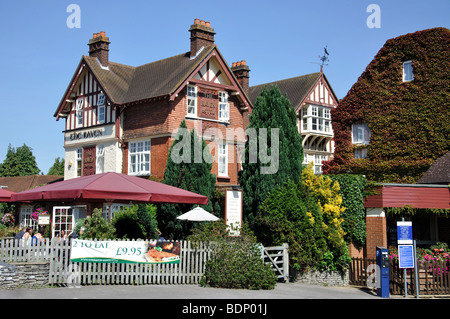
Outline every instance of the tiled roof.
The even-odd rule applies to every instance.
[[[287,97],[290,101],[292,106],[296,107],[305,99],[308,92],[309,92],[320,77],[321,73],[319,72],[296,77],[278,81],[268,83],[250,87],[249,92],[249,98],[254,104],[261,91],[264,87],[273,85],[277,85],[283,95],[287,95]]]
[[[36,187],[44,185],[63,180],[63,176],[41,175],[28,175],[30,176],[7,177],[0,177],[0,186],[8,186],[3,189],[15,192],[19,192],[35,188]]]
[[[450,184],[450,152],[447,152],[446,154],[435,161],[419,180],[416,184]]]
[[[97,78],[109,97],[117,104],[123,104],[171,94],[176,90],[191,73],[194,69],[216,46],[212,45],[204,48],[195,58],[190,58],[190,52],[188,52],[164,59],[136,67],[129,66],[112,62],[108,62],[108,68],[103,68],[99,63],[97,59],[89,56],[82,56]]]

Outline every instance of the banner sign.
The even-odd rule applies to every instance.
[[[146,240],[138,241],[101,241],[73,239],[71,249],[71,262],[111,263],[135,263],[158,264],[171,264],[180,262],[180,246],[179,242],[173,241],[150,241]]]

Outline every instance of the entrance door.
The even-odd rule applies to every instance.
[[[53,209],[53,218],[52,237],[60,237],[63,230],[67,236],[73,231],[75,225],[73,216],[72,211],[72,207],[68,206],[54,206]]]

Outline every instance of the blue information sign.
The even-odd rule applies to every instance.
[[[398,221],[397,224],[397,241],[398,245],[411,245],[413,244],[412,223],[411,221]]]
[[[414,252],[413,245],[398,245],[399,266],[399,268],[414,268]]]

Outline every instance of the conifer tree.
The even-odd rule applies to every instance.
[[[215,187],[216,176],[211,173],[212,163],[212,157],[209,151],[204,149],[208,147],[203,139],[198,137],[195,131],[188,132],[185,121],[182,121],[179,128],[181,133],[173,143],[170,149],[167,161],[163,183],[206,196],[210,199],[207,205],[200,205],[207,211],[213,213],[213,207],[212,203]],[[158,206],[158,225],[162,233],[165,238],[181,238],[188,235],[193,224],[192,222],[180,221],[175,218],[196,206],[185,204],[162,204]],[[217,208],[215,214],[218,215]]]
[[[252,131],[256,133],[256,138],[249,135],[246,143],[242,170],[239,176],[239,183],[243,189],[244,219],[252,225],[257,214],[259,207],[263,202],[270,191],[283,184],[289,179],[296,183],[300,180],[303,156],[302,139],[297,127],[297,116],[287,97],[283,96],[277,86],[271,86],[263,89],[254,104],[253,111],[250,117],[250,123],[247,133]],[[270,172],[266,171],[268,164],[273,166],[277,169]],[[267,138],[263,136],[264,129],[267,129]],[[270,163],[266,162],[268,156],[272,158]],[[278,129],[278,141],[276,137],[276,133],[274,129]],[[267,156],[263,147],[267,144]],[[256,155],[256,146],[258,150]]]
[[[4,161],[0,166],[0,176],[5,177],[23,176],[39,174],[40,171],[37,165],[35,157],[32,153],[32,149],[25,144],[24,145],[16,149],[9,145],[6,157]]]

